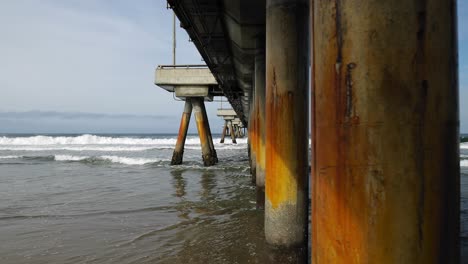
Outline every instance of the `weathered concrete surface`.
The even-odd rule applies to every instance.
[[[192,104],[190,100],[190,99],[185,101],[184,111],[182,115],[181,120],[179,131],[175,148],[173,154],[171,162],[171,165],[178,165],[182,164],[183,159],[184,147],[186,139],[188,129],[191,115],[192,111]]]
[[[266,141],[265,151],[266,155],[265,194],[265,234],[268,242],[275,245],[288,246],[304,246],[307,238],[308,166],[308,89],[307,85],[308,75],[308,16],[309,12],[308,1],[296,0],[267,0],[266,36]]]
[[[312,170],[312,263],[459,263],[459,198],[458,105],[456,1],[438,0],[409,1],[405,0],[382,1],[368,0],[315,0],[313,8],[313,75],[312,135],[313,139]]]

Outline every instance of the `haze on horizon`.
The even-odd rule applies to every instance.
[[[154,71],[157,64],[172,64],[172,11],[166,9],[166,1],[143,0],[139,1],[113,0],[85,1],[79,0],[17,0],[0,2],[0,34],[2,38],[0,45],[0,133],[177,133],[183,103],[174,101],[172,95],[153,85]],[[460,131],[468,134],[468,89],[468,1],[458,1],[460,105]],[[201,57],[183,29],[177,28],[177,64],[203,64]],[[213,134],[221,131],[222,121],[215,114],[215,110],[220,106],[220,102],[206,103]],[[190,133],[196,132],[193,120],[190,127]]]

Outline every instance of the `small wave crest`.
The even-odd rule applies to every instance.
[[[96,163],[116,163],[128,165],[139,165],[152,164],[169,160],[161,159],[137,158],[130,157],[112,156],[85,156],[63,155],[51,155],[49,156],[0,156],[0,160],[3,159],[18,159],[29,160],[50,161],[73,162]]]
[[[103,162],[117,163],[121,164],[130,165],[142,165],[160,162],[165,160],[159,159],[136,158],[127,157],[113,156],[84,156],[62,155],[56,155],[55,158],[56,161],[80,161],[92,163]]]
[[[84,134],[86,135],[74,136],[42,136],[20,137],[5,137],[7,136],[0,137],[0,145],[7,146],[13,145],[18,146],[36,146],[59,145],[150,145],[175,145],[177,139],[175,137],[171,138],[143,138],[121,137],[113,137]],[[200,141],[198,137],[193,136],[186,139],[186,145],[199,145]],[[246,143],[247,139],[237,139],[238,143]],[[214,138],[214,143],[219,142],[219,138]]]
[[[0,156],[0,159],[15,159],[22,158],[22,156],[13,156],[9,155],[11,156]]]

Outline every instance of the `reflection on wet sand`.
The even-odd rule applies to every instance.
[[[262,210],[257,209],[257,195],[253,189],[248,178],[241,175],[234,176],[230,180],[227,175],[223,175],[209,170],[203,171],[198,175],[182,170],[172,170],[174,195],[179,198],[176,207],[179,212],[179,217],[187,220],[183,226],[178,227],[176,233],[172,235],[180,240],[177,247],[173,248],[172,254],[160,259],[161,263],[295,263],[307,263],[307,252],[306,248],[294,249],[280,249],[267,245],[264,240],[263,228],[264,220]],[[188,186],[192,190],[198,190],[194,197],[185,197]],[[192,178],[187,186],[187,177]],[[195,183],[198,187],[190,184]]]

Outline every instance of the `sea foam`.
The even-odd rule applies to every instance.
[[[58,161],[108,161],[112,163],[117,163],[129,165],[141,165],[154,163],[163,161],[167,161],[169,160],[157,159],[135,158],[128,157],[112,156],[84,156],[62,155],[55,155],[55,160]]]
[[[151,145],[175,145],[177,138],[142,138],[120,137],[111,137],[86,134],[73,137],[61,136],[57,137],[49,136],[16,137],[0,137],[0,146],[14,145],[17,146],[35,146],[58,145]],[[189,137],[186,141],[186,145],[199,145],[200,141],[198,137]],[[239,144],[243,144],[247,143],[247,138],[237,139]],[[212,139],[215,143],[219,142],[219,138]],[[227,138],[227,145],[232,145]]]

